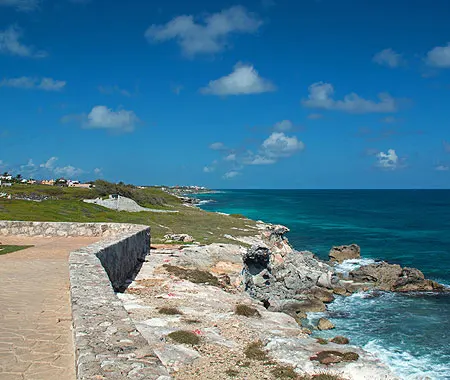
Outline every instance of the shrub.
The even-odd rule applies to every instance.
[[[328,341],[326,339],[322,338],[318,338],[317,337],[316,342],[322,345],[324,345],[328,344]]]
[[[253,307],[243,304],[238,304],[235,309],[235,314],[242,316],[249,317],[259,317],[261,316],[257,309]]]
[[[224,373],[230,377],[235,377],[239,375],[239,372],[237,370],[233,369],[229,369]]]
[[[258,342],[249,343],[245,349],[244,353],[247,358],[253,360],[264,361],[268,359],[268,357],[266,353],[263,349],[263,345],[261,341],[256,341]]]
[[[162,266],[166,269],[166,271],[180,278],[180,279],[184,279],[197,284],[202,283],[209,284],[215,286],[219,286],[219,282],[217,277],[206,271],[202,271],[198,269],[189,269],[166,264]]]
[[[247,218],[243,215],[238,213],[236,214],[230,214],[231,217],[236,218],[245,219]]]
[[[195,333],[188,331],[183,330],[179,330],[168,334],[168,337],[178,343],[192,345],[197,345],[200,343],[200,339]]]
[[[273,376],[277,379],[298,379],[298,376],[294,370],[293,367],[289,366],[282,366],[278,365],[271,371]]]
[[[158,312],[161,314],[170,315],[180,315],[184,314],[178,309],[173,307],[161,307]]]

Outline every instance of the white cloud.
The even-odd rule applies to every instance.
[[[33,161],[32,159],[29,159],[28,163],[20,166],[20,171],[24,174],[30,175],[36,171],[36,166]]]
[[[71,178],[71,179],[84,173],[82,169],[74,167],[70,165],[63,167],[56,167],[54,170],[55,175],[65,177]]]
[[[236,159],[236,154],[232,153],[230,154],[225,157],[224,158],[225,161],[235,161]]]
[[[8,6],[13,7],[19,11],[23,11],[25,12],[32,11],[38,8],[39,6],[39,0],[0,0],[0,6]]]
[[[203,168],[203,172],[208,173],[214,172],[215,170],[215,168],[211,166],[206,166]]]
[[[58,157],[54,157],[54,156],[50,158],[44,163],[40,164],[40,167],[43,168],[50,170],[54,170],[53,169],[55,166],[56,162],[58,159]]]
[[[438,165],[435,168],[436,171],[449,171],[450,167],[449,169],[449,166],[442,164]]]
[[[220,95],[224,96],[229,95],[241,95],[254,94],[275,91],[276,88],[270,81],[260,77],[258,73],[252,65],[246,65],[238,62],[234,67],[234,71],[228,75],[215,80],[210,81],[207,87],[201,88],[200,91],[202,94],[215,95]]]
[[[333,100],[334,88],[330,83],[318,82],[309,86],[309,94],[308,99],[302,100],[302,104],[307,107],[342,111],[352,113],[386,113],[395,112],[397,108],[396,100],[386,93],[382,93],[378,95],[380,102],[376,102],[359,97],[357,94],[353,93],[346,95],[343,100]]]
[[[389,116],[384,118],[383,117],[382,122],[389,124],[396,123],[397,121],[397,119],[396,118],[392,116]]]
[[[157,43],[175,39],[180,46],[184,54],[191,57],[196,54],[207,53],[217,53],[229,46],[228,40],[228,36],[232,34],[245,33],[255,33],[263,23],[258,16],[248,11],[242,6],[234,6],[220,12],[204,16],[200,18],[200,22],[197,22],[192,15],[184,15],[176,17],[164,25],[151,25],[145,33],[145,37],[151,42]]]
[[[394,149],[390,149],[386,152],[388,153],[383,152],[379,152],[376,156],[377,160],[378,160],[377,165],[378,167],[386,169],[390,169],[394,170],[400,167],[400,162],[399,158]]]
[[[100,168],[95,168],[94,170],[94,174],[101,175],[102,173],[102,169]]]
[[[50,78],[42,78],[28,77],[22,76],[24,77],[12,78],[7,78],[3,79],[0,83],[0,87],[11,87],[25,89],[36,89],[46,91],[60,91],[65,87],[66,83],[65,81],[61,81]]]
[[[288,137],[284,133],[280,132],[274,132],[264,141],[261,148],[265,155],[267,157],[271,158],[288,157],[299,151],[304,150],[304,143],[298,140],[296,136]]]
[[[221,142],[216,142],[211,144],[210,144],[209,148],[213,150],[225,150],[228,148]]]
[[[136,115],[133,111],[122,110],[114,111],[110,109],[105,106],[95,106],[87,116],[87,120],[86,127],[93,128],[106,129],[122,131],[126,132],[130,132],[134,130],[135,123],[139,121]]]
[[[427,53],[426,62],[429,66],[440,68],[450,68],[450,42],[445,46],[441,46],[435,47]]]
[[[19,56],[26,57],[42,58],[47,56],[47,53],[44,51],[36,51],[33,47],[27,46],[21,43],[20,40],[23,34],[21,29],[16,26],[11,26],[2,32],[0,29],[0,53]]]
[[[270,158],[259,155],[254,155],[256,156],[250,156],[246,159],[245,163],[248,165],[267,165],[276,163],[276,161],[274,158]]]
[[[289,120],[284,120],[275,124],[274,129],[277,131],[283,132],[288,131],[293,128],[293,123]]]
[[[230,172],[225,173],[223,177],[225,179],[230,179],[234,178],[242,173],[238,172],[239,171],[228,171]]]
[[[113,86],[98,86],[98,89],[100,93],[109,95],[116,94],[116,93],[127,97],[131,97],[131,93],[127,90],[119,88],[119,86],[115,85]]]
[[[404,61],[402,55],[396,52],[393,49],[389,48],[383,50],[379,52],[373,57],[373,61],[378,64],[380,65],[387,66],[391,68],[395,68],[398,67],[404,63]]]

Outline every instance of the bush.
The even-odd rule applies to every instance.
[[[170,315],[180,315],[184,314],[178,309],[173,307],[161,307],[158,312],[161,314]]]
[[[324,345],[328,344],[328,341],[326,339],[322,338],[318,338],[317,337],[316,342],[322,345]]]
[[[246,216],[245,216],[241,214],[230,214],[231,217],[235,218],[246,219]]]
[[[242,316],[249,317],[261,317],[261,316],[257,309],[253,307],[243,304],[238,304],[235,309],[235,314]]]
[[[298,376],[294,370],[293,367],[289,366],[280,366],[280,365],[275,367],[272,371],[272,375],[277,379],[298,379]]]
[[[268,359],[268,357],[266,353],[263,349],[263,345],[261,341],[256,341],[258,342],[249,343],[245,349],[244,353],[247,358],[253,360],[264,361]]]
[[[165,264],[163,266],[167,272],[173,274],[181,279],[184,279],[197,284],[203,283],[215,286],[219,286],[219,282],[217,277],[206,271],[202,271],[197,269],[190,269],[169,265]]]
[[[195,333],[188,331],[183,330],[179,330],[168,334],[168,337],[178,343],[192,345],[197,345],[200,343],[200,339]]]

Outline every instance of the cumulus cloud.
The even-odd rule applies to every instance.
[[[98,89],[100,93],[109,95],[118,94],[128,97],[131,97],[131,93],[128,90],[122,89],[118,86],[116,85],[112,86],[98,86]]]
[[[209,145],[209,148],[213,150],[227,150],[228,148],[221,142],[216,142]]]
[[[67,165],[69,166],[60,167],[56,167],[54,170],[55,175],[64,177],[73,178],[80,175],[84,173],[82,169],[74,167],[75,166]]]
[[[450,167],[444,164],[440,164],[436,166],[435,165],[435,170],[438,171],[449,171]]]
[[[377,159],[377,166],[384,169],[389,169],[394,170],[400,167],[401,167],[401,161],[398,156],[395,150],[394,149],[390,149],[385,153],[386,152],[381,152],[377,153],[376,157]]]
[[[284,120],[275,124],[274,129],[277,131],[283,132],[291,130],[293,126],[293,123],[289,120]]]
[[[56,80],[51,78],[44,78],[46,77],[40,79],[35,77],[24,77],[12,78],[7,78],[3,79],[0,83],[0,87],[11,87],[23,89],[36,89],[46,91],[60,91],[65,87],[66,83],[65,81]]]
[[[426,62],[429,66],[440,68],[450,68],[450,42],[445,46],[441,46],[435,47],[427,53]]]
[[[237,157],[236,158],[236,154],[232,153],[224,157],[224,160],[227,161],[235,161]]]
[[[250,165],[268,165],[276,163],[276,159],[272,158],[269,158],[258,154],[256,155],[249,155],[244,161],[245,164]]]
[[[219,95],[223,96],[230,95],[242,95],[255,94],[274,91],[277,89],[270,81],[260,77],[258,73],[253,66],[240,63],[238,63],[234,66],[234,70],[231,74],[209,82],[208,86],[200,89],[200,93],[208,95]]]
[[[144,34],[149,42],[156,43],[164,42],[170,40],[176,40],[185,55],[192,57],[197,54],[214,53],[222,51],[229,46],[228,40],[231,34],[255,33],[263,23],[258,16],[248,11],[243,6],[234,6],[220,12],[200,17],[195,18],[191,15],[184,15],[176,17],[164,25],[151,25]]]
[[[233,171],[229,171],[224,174],[223,178],[226,179],[230,179],[234,178],[242,173],[240,173],[240,172],[232,170]]]
[[[13,7],[19,11],[29,12],[30,11],[36,10],[39,6],[39,0],[0,0],[0,6],[11,7]]]
[[[393,49],[389,48],[381,51],[374,55],[373,59],[373,63],[374,62],[380,65],[386,66],[391,68],[395,68],[401,66],[404,62],[402,55],[396,52]]]
[[[44,51],[38,51],[34,48],[29,46],[24,45],[20,40],[23,34],[22,30],[16,26],[11,26],[5,30],[0,30],[0,53],[4,54],[20,56],[25,57],[42,58],[47,56],[47,53]]]
[[[295,153],[304,149],[304,143],[298,140],[296,136],[290,137],[281,132],[274,132],[264,141],[261,148],[264,153],[266,157],[273,158],[287,157],[291,156]]]
[[[50,170],[54,170],[53,169],[55,166],[56,162],[58,159],[58,158],[54,156],[50,158],[44,163],[40,164],[40,167],[43,168]]]
[[[32,159],[28,159],[30,160],[26,163],[28,164],[20,165],[20,168],[21,174],[31,175],[35,173],[37,168]]]
[[[208,173],[214,172],[215,170],[215,168],[211,166],[206,166],[203,168],[203,172]]]
[[[135,125],[139,120],[135,113],[132,111],[122,110],[114,111],[110,109],[105,106],[95,106],[87,116],[87,121],[85,126],[89,128],[106,129],[126,132],[130,132],[134,130]]]
[[[308,99],[302,100],[302,104],[306,107],[341,111],[351,113],[389,113],[397,111],[397,105],[395,99],[385,92],[378,95],[380,101],[376,102],[362,98],[355,93],[352,93],[345,96],[343,100],[337,100],[333,99],[334,89],[330,83],[318,82],[309,86],[309,94]]]

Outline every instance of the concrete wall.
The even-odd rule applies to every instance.
[[[167,380],[171,378],[166,369],[149,347],[145,339],[140,335],[114,291],[123,289],[139,268],[150,249],[150,228],[142,225],[103,223],[63,223],[0,221],[0,235],[33,236],[49,237],[54,236],[101,236],[101,241],[70,253],[69,262],[70,284],[77,380],[108,379],[148,379]]]

